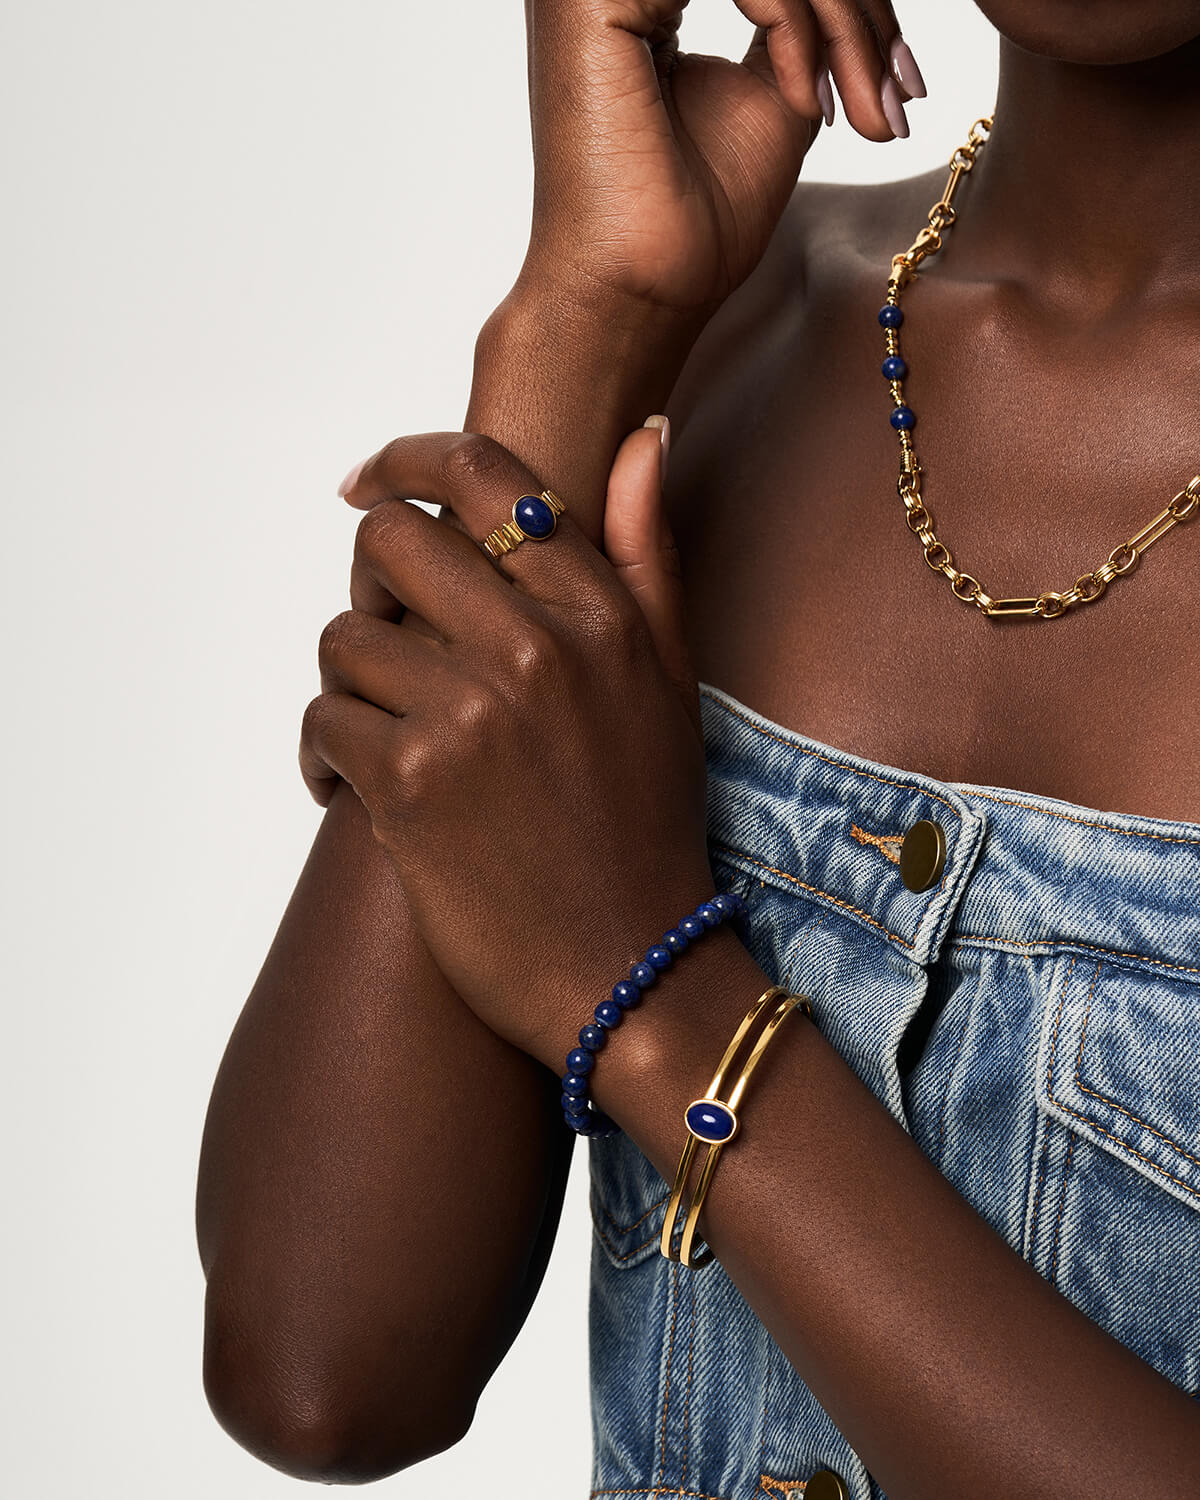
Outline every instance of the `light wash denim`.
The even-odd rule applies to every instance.
[[[708,829],[716,888],[738,890],[749,905],[748,947],[773,981],[811,996],[820,1030],[983,1218],[1078,1307],[1189,1394],[1200,1389],[1200,825],[1107,814],[1005,789],[940,783],[844,754],[780,727],[705,682],[701,688],[709,777]],[[837,1471],[856,1500],[883,1494],[716,1261],[695,1272],[663,1260],[657,1248],[668,1186],[625,1134],[589,1142],[594,1226],[590,1314],[595,1493],[613,1496],[679,1495],[724,1500],[782,1500],[821,1468]],[[934,888],[916,895],[899,878],[899,840],[919,818],[940,823],[949,847],[943,876]]]

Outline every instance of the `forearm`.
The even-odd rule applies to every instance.
[[[365,812],[346,786],[331,804],[272,947],[225,1051],[205,1122],[197,1198],[198,1244],[207,1281],[204,1382],[215,1411],[237,1440],[274,1465],[308,1478],[363,1479],[390,1472],[454,1441],[468,1423],[478,1394],[519,1327],[541,1277],[560,1206],[569,1137],[556,1117],[554,1077],[484,1027],[450,989],[415,932],[396,873],[373,837]],[[472,1106],[479,1078],[487,1077],[489,1110],[505,1121],[503,1130],[481,1130]]]
[[[741,1292],[872,1473],[894,1500],[944,1500],[948,1496],[1016,1494],[1066,1500],[1103,1493],[1116,1473],[1137,1473],[1139,1490],[1160,1500],[1200,1494],[1200,1410],[1184,1394],[1079,1312],[1013,1251],[967,1204],[809,1022],[789,1017],[756,1073],[742,1109],[743,1128],[719,1163],[700,1228]],[[603,1056],[592,1081],[595,1096],[671,1182],[684,1140],[683,1107],[703,1092],[726,1042],[753,999],[771,982],[731,930],[722,929],[670,977],[670,1004],[646,1003]]]

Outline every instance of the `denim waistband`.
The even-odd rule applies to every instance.
[[[933,962],[947,939],[997,944],[1017,950],[1066,945],[1200,974],[1200,825],[1095,811],[1056,799],[995,787],[943,782],[838,751],[769,720],[711,684],[699,684],[709,778],[709,839],[712,850],[768,884],[809,894],[864,925],[918,965]],[[907,829],[923,818],[939,823],[947,841],[946,861],[939,883],[925,892],[910,892],[899,876],[899,849]]]

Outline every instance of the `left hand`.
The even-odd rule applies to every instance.
[[[586,538],[567,509],[545,540],[526,540],[495,563],[481,546],[486,535],[510,516],[514,499],[545,487],[509,451],[489,438],[468,434],[427,434],[396,439],[363,466],[346,499],[368,512],[358,528],[349,610],[329,623],[320,640],[322,691],[306,711],[299,758],[315,800],[327,804],[339,777],[352,784],[398,871],[417,927],[446,978],[492,1030],[556,1067],[595,1006],[677,919],[713,893],[705,820],[706,773],[697,688],[686,645],[678,557],[662,511],[660,432],[644,427],[625,438],[609,477],[603,553]],[[462,530],[400,496],[448,505]],[[397,622],[410,608],[429,629],[402,629]]]

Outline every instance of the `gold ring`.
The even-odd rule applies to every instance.
[[[557,526],[557,517],[565,512],[564,504],[551,490],[545,489],[538,495],[527,494],[519,497],[512,506],[512,518],[491,532],[482,544],[492,557],[497,558],[514,550],[523,540],[543,540],[551,535]]]

